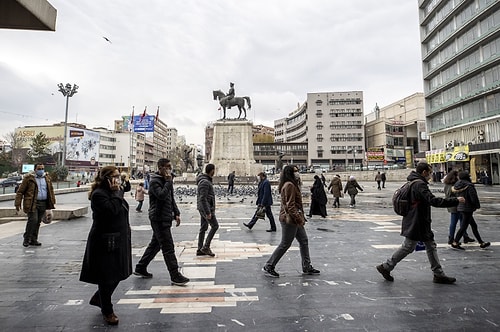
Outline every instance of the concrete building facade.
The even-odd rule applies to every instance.
[[[419,0],[420,23],[425,102],[428,134],[430,138],[430,149],[428,159],[438,171],[446,171],[454,168],[469,169],[473,179],[482,182],[482,178],[489,183],[500,183],[499,173],[500,149],[500,1],[492,0],[458,1]]]

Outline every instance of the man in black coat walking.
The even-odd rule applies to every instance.
[[[410,196],[411,206],[407,215],[403,217],[401,231],[401,235],[405,237],[404,241],[399,249],[384,263],[376,267],[379,273],[389,282],[395,279],[389,274],[401,260],[414,251],[419,241],[424,242],[426,251],[434,276],[433,280],[435,283],[448,284],[454,283],[457,279],[446,276],[440,264],[434,239],[434,235],[431,228],[431,206],[438,207],[444,207],[457,206],[460,202],[464,202],[463,197],[457,198],[453,197],[447,198],[442,198],[434,196],[429,189],[428,182],[432,175],[432,168],[427,162],[422,162],[417,165],[416,170],[411,172],[407,179],[409,181],[418,180],[411,185]]]

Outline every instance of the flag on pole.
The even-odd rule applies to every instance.
[[[155,120],[156,121],[158,121],[159,117],[159,106],[158,106],[156,115]]]
[[[131,116],[129,120],[129,124],[128,127],[129,131],[133,131],[133,127],[134,115],[134,105],[133,108]]]
[[[146,106],[142,115],[141,114],[140,122],[142,122],[144,118],[147,114],[146,113],[147,108]]]

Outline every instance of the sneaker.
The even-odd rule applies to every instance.
[[[480,248],[485,248],[490,246],[492,244],[489,242],[484,242],[480,244]]]
[[[390,275],[390,271],[386,270],[383,266],[383,264],[376,266],[377,271],[383,276],[385,280],[390,281],[394,281],[394,278]]]
[[[451,284],[455,283],[456,279],[456,278],[445,276],[447,275],[440,275],[442,276],[436,275],[434,275],[433,281],[434,283],[445,284]]]
[[[181,274],[179,272],[177,275],[171,278],[171,283],[174,285],[182,286],[189,282],[190,280],[191,279],[187,278]]]
[[[475,239],[473,238],[468,237],[464,237],[464,241],[462,242],[467,243],[471,243],[475,242]]]
[[[146,268],[138,268],[136,267],[135,271],[133,273],[134,275],[139,276],[143,278],[144,278],[148,279],[153,277],[153,274],[149,273]]]
[[[215,252],[214,254],[209,247],[204,247],[199,250],[205,255],[207,255],[213,257],[215,256]]]
[[[279,274],[275,271],[273,267],[267,265],[263,267],[262,270],[266,276],[274,278],[279,278]]]
[[[451,244],[452,248],[460,250],[464,250],[466,249],[461,246],[460,245],[459,243],[453,243]]]
[[[303,269],[303,274],[306,275],[319,275],[320,273],[320,271],[316,269],[315,270],[312,266],[307,269]]]

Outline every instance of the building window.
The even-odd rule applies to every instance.
[[[319,142],[322,142],[323,140],[322,134],[317,134],[316,140]]]
[[[320,130],[324,129],[323,128],[322,122],[317,122],[316,125],[316,129]]]
[[[323,114],[322,111],[323,110],[317,110],[316,113],[316,117],[321,118]]]

